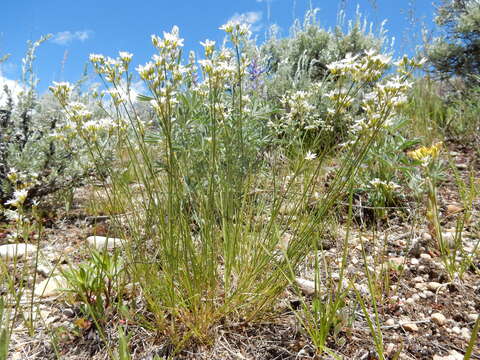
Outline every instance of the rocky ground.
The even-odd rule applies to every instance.
[[[366,268],[376,278],[375,285],[378,290],[377,307],[386,357],[390,358],[411,359],[463,359],[476,320],[480,312],[480,199],[476,198],[473,204],[472,215],[461,234],[463,252],[457,254],[456,261],[465,263],[463,277],[451,279],[445,268],[445,263],[424,222],[393,219],[374,231],[356,228],[348,238],[350,250],[344,281],[348,291],[338,324],[328,339],[328,346],[341,357],[355,359],[376,359],[375,347],[365,314],[358,305],[358,296],[366,298],[372,297],[366,275]],[[36,281],[35,296],[26,290],[17,307],[19,315],[12,334],[10,359],[108,359],[109,355],[102,344],[94,326],[82,316],[77,305],[62,291],[66,283],[57,271],[68,263],[82,262],[86,255],[88,246],[101,248],[121,246],[121,239],[106,240],[92,235],[108,235],[108,218],[91,218],[83,213],[81,200],[68,216],[54,218],[36,244],[7,244],[12,229],[6,227],[0,228],[0,254],[10,273],[32,263],[39,249],[39,265],[37,274],[21,281],[27,287]],[[214,340],[207,346],[192,347],[178,355],[178,359],[316,359],[311,341],[300,325],[299,316],[302,304],[309,304],[314,294],[313,254],[307,260],[297,279],[297,285],[287,290],[271,318],[261,323],[226,324],[214,330]],[[153,333],[135,324],[128,325],[117,316],[113,316],[108,328],[112,342],[117,338],[117,324],[127,325],[131,335],[130,342],[134,359],[153,359],[155,355],[168,356],[172,349]],[[440,189],[440,197],[444,240],[453,247],[458,238],[455,231],[456,220],[465,213],[451,173]],[[338,254],[347,234],[340,223],[320,255],[330,266],[325,276],[334,284],[340,279]],[[472,149],[452,144],[449,150],[461,175],[466,179],[469,169],[475,170],[474,178],[479,179],[480,167],[476,153]],[[474,347],[472,359],[480,359],[480,346],[478,341]],[[35,326],[29,328],[28,321],[32,307]],[[329,288],[326,281],[320,285],[320,291]],[[374,316],[373,308],[368,308],[369,316]],[[19,260],[14,263],[12,259],[15,254]]]

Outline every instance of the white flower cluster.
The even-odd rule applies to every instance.
[[[10,208],[4,209],[3,212],[7,219],[18,224],[28,223],[29,219],[23,215],[22,208],[28,197],[29,190],[36,184],[38,184],[37,180],[38,174],[34,173],[27,174],[16,170],[15,168],[11,168],[6,178],[10,181],[11,185],[15,190],[14,190],[12,198],[6,201],[3,205]],[[37,203],[34,200],[34,207]]]
[[[16,208],[20,208],[22,206],[26,199],[28,195],[28,189],[22,189],[20,190],[16,190],[13,195],[13,198],[9,200],[5,203],[5,205],[10,206],[12,206]]]
[[[387,190],[389,191],[393,191],[400,188],[400,185],[396,184],[396,183],[391,181],[387,182],[379,179],[377,178],[372,179],[374,180],[369,181],[368,185],[372,188],[379,189]]]
[[[243,23],[236,21],[230,21],[222,26],[218,29],[225,31],[229,36],[232,43],[236,46],[240,45],[241,42],[247,40],[251,36],[250,25],[245,23]]]
[[[314,99],[316,95],[314,87],[307,90],[309,91],[300,90],[293,92],[288,92],[281,98],[281,102],[285,111],[282,114],[280,122],[275,123],[271,121],[267,124],[279,134],[285,131],[308,130],[317,130],[330,131],[331,127],[320,116],[318,110],[314,104]]]
[[[364,56],[347,54],[345,58],[327,65],[327,67],[333,75],[349,77],[355,81],[362,82],[373,82],[379,80],[387,69],[388,69],[391,63],[391,57],[383,54],[379,54],[373,49],[366,52]]]
[[[365,94],[362,103],[362,108],[364,111],[366,116],[358,120],[355,126],[359,128],[369,128],[377,125],[379,121],[383,122],[383,126],[390,126],[398,115],[399,109],[408,101],[407,93],[413,84],[404,77],[396,76],[386,80],[384,83],[377,83],[370,93]]]
[[[159,53],[152,55],[152,60],[143,65],[139,65],[136,69],[141,78],[146,84],[153,95],[154,99],[150,102],[153,108],[158,114],[163,116],[170,112],[171,107],[178,103],[176,98],[179,89],[182,85],[187,76],[192,77],[192,64],[185,66],[181,64],[181,49],[185,40],[179,37],[179,28],[175,25],[170,32],[163,32],[163,38],[156,35],[151,36],[152,43]]]
[[[49,89],[53,94],[59,101],[62,106],[66,105],[70,98],[73,87],[70,83],[66,82],[53,82],[53,86],[50,86]]]
[[[133,55],[127,52],[121,51],[116,59],[102,55],[98,54],[91,54],[89,58],[94,67],[96,72],[100,75],[104,76],[106,81],[114,83],[115,82],[120,82],[121,79],[124,73],[128,72],[129,65],[132,59]]]

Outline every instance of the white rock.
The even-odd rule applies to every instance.
[[[430,255],[426,253],[422,253],[421,255],[420,253],[420,258],[424,260],[431,260],[431,256]]]
[[[415,265],[414,266],[418,265],[420,261],[418,261],[420,260],[416,258],[412,258],[410,261],[411,265]]]
[[[305,295],[313,295],[315,292],[315,282],[310,280],[299,278],[294,279],[301,290]]]
[[[12,259],[16,257],[19,258],[35,253],[37,251],[37,247],[35,245],[20,243],[16,244],[8,244],[0,246],[0,257],[4,259]]]
[[[479,315],[474,313],[470,314],[468,314],[468,320],[474,322],[476,321]]]
[[[37,273],[38,273],[46,277],[50,277],[54,269],[54,267],[49,264],[47,264],[42,262],[38,264],[36,269]]]
[[[395,345],[392,343],[388,343],[385,349],[385,353],[388,357],[389,356],[393,353],[395,349]]]
[[[424,280],[422,276],[418,276],[412,279],[412,281],[416,283],[422,283]]]
[[[443,314],[439,313],[435,313],[431,315],[431,320],[438,325],[442,326],[443,325],[444,325],[446,321],[446,317]]]
[[[426,299],[427,298],[431,298],[435,296],[435,294],[431,291],[427,290],[426,289],[423,293]]]
[[[469,329],[464,327],[464,328],[461,329],[461,331],[460,335],[463,339],[469,341],[471,337],[471,333]]]
[[[423,234],[421,235],[423,240],[428,242],[428,241],[432,240],[432,236],[427,232],[423,232],[425,233],[421,233]]]
[[[392,318],[388,319],[385,323],[386,326],[391,326],[395,325],[395,323],[394,319],[390,319]]]
[[[435,355],[433,356],[433,360],[463,360],[464,358],[464,356],[456,351],[455,350],[451,350],[448,355],[440,356],[442,355]]]
[[[417,325],[414,323],[405,323],[401,326],[406,330],[412,332],[417,332],[419,330]]]
[[[117,238],[100,236],[91,236],[87,238],[87,242],[92,246],[98,249],[99,250],[112,250],[116,248],[120,248],[125,242],[125,240]]]
[[[401,256],[397,257],[392,257],[388,260],[395,265],[399,266],[404,265],[405,261],[405,258]]]
[[[367,284],[358,284],[357,286],[356,284],[356,288],[360,293],[360,294],[365,296],[370,294],[369,288]]]
[[[462,332],[461,331],[459,327],[458,326],[454,326],[452,329],[452,332],[458,335]]]
[[[427,288],[432,291],[436,291],[442,287],[442,284],[441,284],[437,282],[430,282],[428,283],[427,284]]]
[[[410,305],[414,305],[415,303],[415,299],[413,297],[409,297],[411,298],[406,299],[405,303]]]
[[[422,282],[417,283],[415,284],[415,288],[419,290],[423,290],[422,291],[427,289],[427,284]]]
[[[55,296],[61,293],[63,289],[67,288],[67,282],[63,276],[58,275],[53,277],[46,279],[40,283],[35,287],[35,295],[39,297],[46,297]]]

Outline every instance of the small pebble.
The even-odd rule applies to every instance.
[[[468,316],[467,316],[469,321],[475,322],[477,319],[479,315],[475,313],[471,313],[473,314],[468,314]]]
[[[389,261],[398,266],[404,265],[405,261],[405,258],[400,256],[401,257],[393,257],[389,259]]]
[[[394,352],[395,348],[395,345],[392,343],[388,343],[385,349],[385,353],[388,357],[390,355]]]
[[[415,288],[419,290],[423,290],[422,291],[427,289],[427,284],[422,282],[417,283],[415,284]]]
[[[421,235],[423,240],[425,241],[429,241],[432,240],[432,236],[427,232],[423,232],[425,233],[421,233],[423,234]]]
[[[427,283],[427,288],[432,291],[437,291],[441,286],[442,288],[442,284],[441,284],[437,282],[431,282]]]
[[[71,308],[67,308],[63,310],[63,314],[67,317],[70,318],[74,318],[75,316],[75,312]]]
[[[431,320],[438,325],[442,326],[444,325],[446,321],[446,317],[441,313],[435,313],[431,315]]]
[[[406,323],[401,326],[407,331],[413,332],[417,332],[419,330],[417,325],[414,323]]]
[[[385,323],[385,325],[390,326],[396,325],[395,324],[395,323],[394,319],[390,319],[392,318],[388,319]]]
[[[421,255],[420,253],[420,258],[424,260],[431,260],[431,256],[430,255],[426,253],[422,253]]]
[[[469,329],[464,327],[464,328],[461,329],[460,335],[463,339],[469,341],[471,337],[471,333]]]
[[[426,298],[430,298],[435,296],[436,295],[432,292],[428,290],[424,291],[423,293],[425,297]]]

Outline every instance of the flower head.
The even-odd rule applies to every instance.
[[[308,151],[305,157],[305,160],[309,161],[314,160],[317,156],[317,154],[310,151]]]

